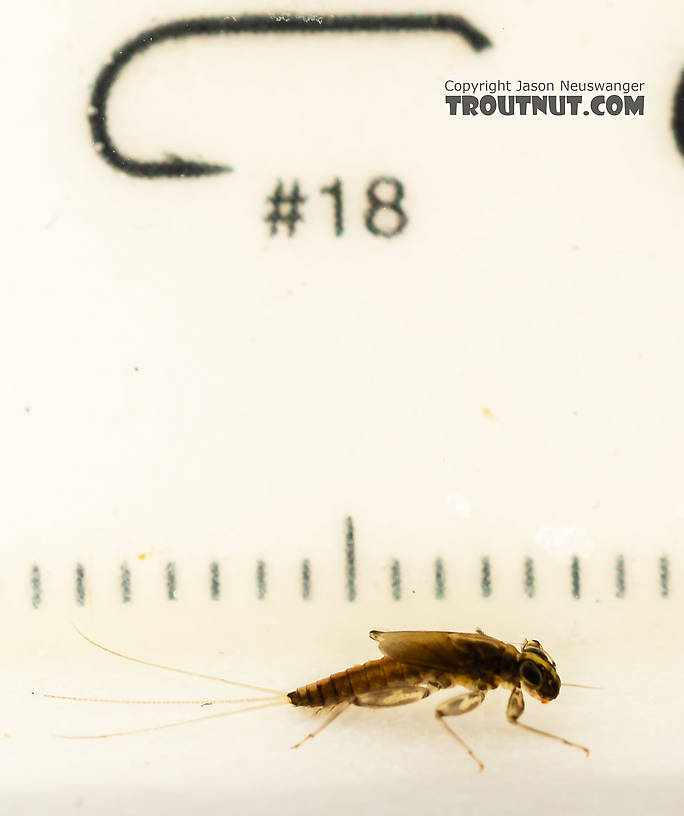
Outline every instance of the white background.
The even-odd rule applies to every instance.
[[[461,13],[490,37],[495,47],[478,54],[454,34],[414,34],[201,38],[156,47],[126,68],[111,96],[111,129],[122,150],[150,160],[169,152],[233,165],[232,174],[203,179],[143,181],[113,171],[92,150],[86,116],[91,83],[111,50],[147,27],[185,16],[271,11],[258,5],[151,3],[87,4],[75,0],[13,9],[3,59],[5,182],[0,334],[4,394],[0,403],[3,656],[0,789],[13,812],[184,813],[189,809],[298,812],[305,806],[329,812],[466,808],[483,812],[681,811],[681,562],[684,515],[681,234],[682,161],[668,125],[681,63],[684,11],[672,2],[644,15],[641,3],[482,2],[424,10]],[[592,747],[592,757],[516,732],[505,723],[503,693],[457,725],[488,766],[484,776],[432,721],[433,701],[394,712],[353,711],[298,753],[287,748],[310,728],[305,714],[284,709],[136,737],[66,743],[51,732],[94,733],[149,725],[203,712],[69,704],[39,700],[40,692],[167,698],[213,694],[213,687],[114,660],[77,639],[69,620],[114,648],[150,659],[287,689],[377,654],[365,633],[371,628],[484,629],[509,641],[538,636],[557,659],[563,679],[607,686],[602,693],[567,689],[552,707],[528,706],[527,721]],[[645,81],[645,117],[449,117],[444,80]],[[374,238],[363,226],[365,186],[380,174],[402,179],[409,224],[401,238]],[[308,200],[295,237],[268,237],[265,200],[279,180],[298,180]],[[344,600],[344,517],[356,520],[359,600]],[[330,198],[317,191],[338,176],[344,183],[346,230],[333,236]],[[293,2],[289,11],[424,11],[402,2],[317,8]],[[582,596],[570,598],[567,549],[582,555]],[[132,566],[134,602],[123,607],[117,582],[122,560]],[[538,593],[533,600],[522,595],[522,562],[535,559]],[[431,569],[438,555],[446,566],[447,597],[435,601]],[[208,600],[208,561],[222,565],[222,600]],[[666,554],[672,566],[671,597],[659,597],[658,560]],[[401,560],[403,601],[391,601],[387,565]],[[312,561],[313,597],[300,600],[299,568],[304,556]],[[481,556],[492,562],[493,595],[482,600],[478,583]],[[73,572],[78,561],[86,567],[86,605],[74,603]],[[165,599],[164,570],[170,560],[178,567],[178,600]],[[627,595],[615,599],[614,562],[625,554]],[[268,595],[256,601],[255,560],[268,564]],[[41,568],[43,602],[31,607],[30,568]]]

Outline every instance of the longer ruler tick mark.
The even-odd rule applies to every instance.
[[[435,599],[444,599],[446,594],[445,579],[445,569],[443,559],[438,557],[435,561],[434,566],[435,594]]]
[[[256,574],[257,586],[257,596],[259,600],[263,600],[265,598],[267,590],[266,575],[266,564],[262,559],[257,562]]]
[[[402,592],[401,587],[401,574],[400,563],[398,559],[392,559],[390,566],[390,573],[391,577],[390,581],[392,598],[396,601],[400,601]]]
[[[75,576],[75,583],[76,601],[79,606],[83,606],[85,602],[85,571],[82,564],[78,563],[76,567]]]
[[[573,598],[578,599],[580,598],[580,591],[581,587],[580,582],[580,565],[578,556],[572,556],[570,571],[571,583],[571,593]]]
[[[485,556],[481,560],[481,590],[483,597],[490,597],[492,589],[491,582],[491,569],[489,557]]]
[[[169,601],[173,601],[177,600],[177,589],[176,568],[174,562],[168,562],[166,568],[166,580],[167,598]]]
[[[122,599],[122,603],[131,603],[131,574],[128,566],[125,562],[120,565],[120,583]]]
[[[219,600],[221,588],[220,583],[220,570],[218,562],[212,561],[210,564],[210,596],[212,600]]]
[[[532,557],[526,557],[524,563],[524,589],[525,595],[530,598],[533,598],[535,594],[535,584],[534,563]]]
[[[33,608],[38,608],[42,600],[42,587],[40,570],[37,564],[34,564],[31,569],[31,593],[32,591],[31,601]]]
[[[346,520],[345,560],[347,600],[353,602],[356,598],[356,568],[355,539],[353,522],[350,515]]]
[[[303,559],[301,567],[301,586],[302,598],[305,600],[311,600],[311,567],[309,559]]]
[[[616,591],[616,598],[624,598],[626,589],[625,576],[625,561],[624,556],[621,554],[616,557],[615,571]]]
[[[662,556],[659,560],[659,575],[660,591],[661,597],[666,598],[669,596],[670,589],[669,572],[669,561],[667,556]]]

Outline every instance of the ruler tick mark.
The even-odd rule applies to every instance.
[[[401,587],[401,574],[400,563],[398,559],[393,559],[390,566],[391,582],[391,591],[393,600],[400,601],[402,592]]]
[[[616,559],[615,569],[616,593],[616,598],[624,598],[626,589],[625,578],[625,561],[624,557],[621,553]]]
[[[259,600],[263,600],[265,598],[267,590],[266,575],[266,564],[262,559],[257,562],[256,574],[257,586],[257,596]]]
[[[166,580],[167,598],[169,601],[173,601],[177,600],[177,589],[176,568],[174,562],[168,562],[166,568]]]
[[[120,583],[123,603],[131,603],[131,573],[126,563],[125,562],[120,565]]]
[[[31,576],[32,604],[33,608],[38,608],[42,600],[42,592],[41,575],[40,570],[37,564],[34,564],[31,569]]]
[[[356,565],[354,525],[351,516],[348,516],[346,520],[345,559],[347,599],[353,602],[356,598]]]
[[[660,591],[661,597],[666,598],[669,596],[670,589],[669,574],[669,561],[667,556],[662,556],[659,560],[659,575]]]
[[[534,563],[532,557],[526,557],[524,563],[524,591],[528,598],[533,598],[535,594],[535,584]]]
[[[481,591],[483,597],[490,597],[492,589],[491,584],[491,569],[489,557],[485,556],[481,560]]]
[[[440,600],[445,598],[446,591],[445,582],[445,569],[443,559],[438,557],[435,561],[434,566],[435,592],[435,598]]]
[[[309,559],[303,559],[301,567],[301,586],[302,598],[305,600],[311,600],[311,567]]]
[[[571,562],[571,567],[570,571],[571,575],[571,593],[573,598],[578,599],[580,598],[580,565],[578,556],[573,556]]]
[[[79,606],[83,606],[85,602],[85,571],[82,564],[78,563],[76,566],[75,577],[75,581],[76,601]]]
[[[210,596],[212,600],[219,600],[221,588],[220,585],[220,570],[218,562],[212,561],[210,564]]]

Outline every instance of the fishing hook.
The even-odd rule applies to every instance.
[[[165,177],[179,178],[213,175],[230,171],[231,166],[192,161],[173,155],[163,161],[142,161],[124,154],[118,149],[110,136],[107,115],[107,106],[111,90],[122,69],[136,56],[162,42],[198,35],[209,35],[247,33],[280,33],[373,32],[426,31],[449,32],[461,35],[474,50],[479,51],[491,45],[490,40],[462,17],[448,14],[356,15],[328,16],[292,16],[286,14],[246,15],[238,17],[213,17],[185,19],[157,26],[143,32],[114,51],[110,59],[99,72],[92,90],[88,115],[94,147],[102,158],[112,166],[130,175],[150,179]]]

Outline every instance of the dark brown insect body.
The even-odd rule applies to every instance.
[[[561,683],[553,661],[537,641],[526,641],[520,652],[515,646],[487,635],[479,629],[476,633],[425,631],[384,632],[373,630],[369,634],[379,645],[384,657],[358,665],[298,688],[286,696],[293,706],[330,709],[329,717],[296,746],[317,734],[350,705],[365,707],[386,707],[403,705],[419,701],[434,692],[458,686],[469,690],[439,705],[434,714],[449,732],[460,742],[482,769],[483,765],[471,750],[446,722],[445,718],[466,713],[483,702],[487,692],[501,686],[512,689],[507,709],[507,718],[512,724],[582,749],[588,754],[588,749],[518,722],[524,710],[522,687],[544,704],[558,697]]]
[[[351,700],[370,691],[375,691],[424,683],[434,672],[405,664],[386,657],[382,657],[331,675],[318,681],[298,688],[287,695],[293,706],[318,707],[327,707]]]
[[[513,646],[486,636],[462,636],[458,650],[452,648],[450,667],[446,669],[444,655],[439,665],[434,666],[435,654],[417,654],[415,650],[406,651],[405,662],[387,656],[358,665],[298,688],[287,695],[294,706],[325,707],[356,699],[369,693],[424,685],[419,699],[427,696],[433,691],[459,686],[480,691],[491,690],[502,684],[514,685],[518,674],[518,652]],[[395,635],[400,633],[382,633],[373,631],[370,636],[381,641],[388,635]],[[408,633],[401,634],[428,636],[447,634],[426,632]],[[427,644],[421,644],[424,651]],[[409,698],[406,703],[415,701]]]
[[[89,739],[140,733],[285,704],[328,711],[328,715],[319,726],[293,747],[297,747],[320,732],[351,705],[376,708],[400,706],[420,701],[434,692],[458,686],[467,690],[439,704],[434,715],[478,764],[481,770],[484,765],[447,722],[447,718],[467,713],[483,703],[487,692],[501,686],[511,689],[506,713],[509,723],[580,749],[589,755],[588,749],[557,736],[518,722],[524,710],[523,689],[545,704],[558,697],[561,684],[554,662],[537,640],[525,641],[520,651],[513,645],[489,636],[479,629],[474,633],[431,631],[371,631],[370,635],[378,644],[383,657],[354,666],[298,688],[286,694],[276,690],[167,666],[136,658],[112,650],[81,634],[89,642],[106,652],[139,664],[246,688],[272,696],[234,700],[172,701],[106,700],[46,695],[55,698],[93,702],[192,704],[212,705],[248,702],[257,704],[249,708],[214,714],[144,729],[79,737]]]

